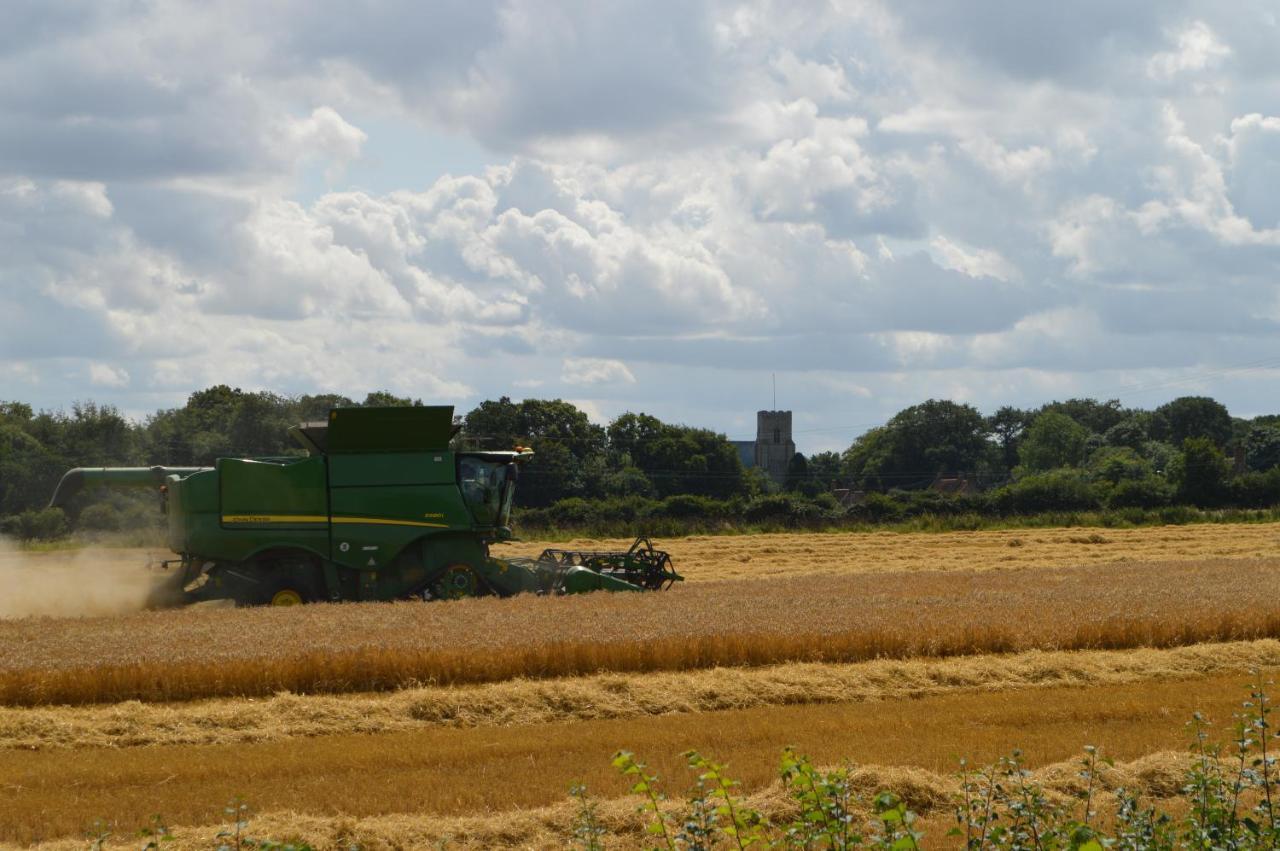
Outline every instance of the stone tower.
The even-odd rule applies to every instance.
[[[792,437],[792,411],[757,411],[757,436],[755,444],[755,466],[761,468],[778,483],[782,483],[786,476],[788,465],[796,450]]]

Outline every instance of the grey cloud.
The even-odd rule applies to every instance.
[[[229,254],[234,255],[237,226],[249,215],[253,204],[242,198],[221,196],[193,189],[150,184],[120,183],[112,186],[110,195],[115,211],[115,218],[130,228],[143,243],[183,260],[184,265],[207,274],[216,273],[225,267]]]
[[[114,11],[119,11],[119,5],[95,0],[71,0],[61,3],[52,3],[47,0],[8,0],[0,14],[0,55],[11,52],[28,52],[39,46],[46,46],[69,36],[91,30],[101,24],[102,20]]]
[[[884,345],[866,334],[826,330],[818,330],[800,334],[783,334],[757,338],[741,337],[682,337],[656,333],[651,336],[588,337],[575,351],[588,356],[617,358],[629,363],[648,363],[684,367],[693,365],[718,369],[766,372],[777,369],[803,371],[830,369],[852,372],[878,372],[893,370],[898,364]]]
[[[1105,0],[1087,0],[1066,4],[1038,4],[1007,0],[988,0],[959,4],[909,0],[892,4],[893,12],[900,17],[908,37],[926,37],[934,48],[958,53],[972,63],[993,66],[1014,77],[1063,81],[1086,80],[1095,84],[1107,80],[1107,72],[1119,65],[1133,64],[1162,40],[1164,23],[1178,16],[1180,3],[1150,2],[1116,3]]]
[[[1125,334],[1155,334],[1178,333],[1200,336],[1208,334],[1270,336],[1280,331],[1280,324],[1276,318],[1275,293],[1235,292],[1228,287],[1203,287],[1197,288],[1165,288],[1114,290],[1097,300],[1106,328]]]
[[[1051,286],[1041,283],[1035,287],[983,277],[974,278],[959,272],[940,267],[922,251],[883,266],[878,295],[882,313],[873,320],[876,327],[886,330],[915,330],[954,334],[984,333],[1004,330],[1023,317],[1067,300]]]

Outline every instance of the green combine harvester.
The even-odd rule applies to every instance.
[[[175,573],[174,587],[153,602],[160,606],[229,598],[240,605],[290,605],[308,602],[410,599],[457,599],[471,596],[660,590],[679,580],[668,555],[641,538],[626,552],[577,552],[547,549],[538,559],[490,556],[489,544],[511,540],[510,517],[519,469],[534,453],[518,447],[511,451],[454,451],[449,448],[456,433],[451,406],[404,408],[338,408],[323,422],[302,424],[289,430],[308,455],[270,458],[219,458],[213,467],[76,468],[63,475],[50,504],[64,508],[75,494],[90,486],[157,488],[168,523],[168,545],[180,557],[162,563]]]

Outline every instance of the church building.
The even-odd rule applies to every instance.
[[[785,479],[789,462],[796,452],[796,447],[792,437],[792,411],[757,411],[757,435],[755,441],[732,441],[738,450],[744,467],[757,467],[763,469],[775,482],[782,483]]]

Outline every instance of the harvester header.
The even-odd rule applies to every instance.
[[[667,555],[640,541],[627,552],[574,554],[550,550],[537,559],[502,559],[490,555],[489,545],[511,539],[510,518],[519,469],[534,453],[522,447],[507,451],[459,451],[452,447],[457,431],[451,406],[332,409],[324,421],[300,424],[289,432],[308,455],[260,458],[221,457],[210,467],[77,468],[64,475],[50,504],[63,507],[83,487],[155,487],[168,521],[168,544],[178,557],[165,563],[176,571],[180,603],[227,597],[241,604],[290,604],[315,601],[458,598],[471,596],[657,589],[680,580]]]

